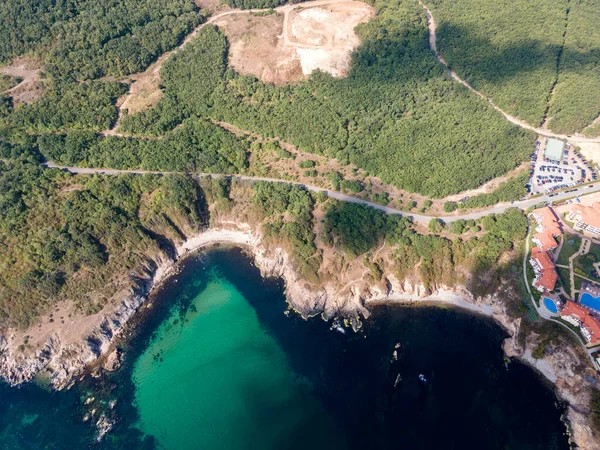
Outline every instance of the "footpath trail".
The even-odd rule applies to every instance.
[[[593,354],[598,350],[598,347],[592,348],[588,348],[586,344],[578,333],[564,323],[559,320],[560,314],[552,313],[546,309],[542,302],[538,305],[535,300],[532,294],[527,273],[527,260],[529,255],[530,245],[529,243],[531,235],[532,228],[530,224],[526,238],[526,243],[522,266],[524,282],[529,295],[531,303],[540,317],[545,320],[551,321],[561,326],[574,336],[585,352],[594,368],[598,370],[599,367]]]
[[[426,225],[433,219],[440,219],[447,223],[459,220],[476,220],[491,214],[500,214],[511,208],[515,207],[524,210],[543,202],[549,201],[550,197],[546,195],[519,202],[498,204],[486,209],[472,213],[443,216],[433,216],[417,214],[400,210],[327,189],[298,182],[280,179],[233,174],[219,174],[199,173],[193,175],[199,178],[206,177],[220,178],[229,177],[239,180],[254,182],[263,181],[275,183],[284,183],[292,185],[304,186],[308,190],[314,192],[324,192],[331,198],[346,202],[365,205],[389,214],[397,214],[412,218],[412,220]],[[107,175],[136,174],[146,174],[167,175],[181,172],[139,170],[123,170],[107,168],[89,168],[66,166],[59,165],[51,161],[44,163],[45,167],[65,170],[74,174],[100,174]],[[558,201],[582,195],[600,191],[600,183],[591,187],[582,187],[555,195],[551,200]]]
[[[431,48],[439,62],[443,64],[447,69],[449,74],[453,79],[467,88],[481,98],[487,101],[493,108],[504,116],[506,120],[520,127],[534,132],[541,136],[550,137],[567,140],[577,143],[600,143],[600,137],[594,138],[590,138],[577,135],[575,136],[570,136],[562,134],[554,133],[550,130],[533,126],[518,118],[509,114],[496,105],[493,100],[475,89],[452,70],[446,61],[441,55],[437,47],[437,33],[436,35],[437,25],[435,19],[431,11],[423,1],[419,0],[420,5],[425,9],[427,17],[429,36],[429,43]]]

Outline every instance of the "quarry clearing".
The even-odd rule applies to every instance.
[[[21,82],[5,92],[13,99],[14,104],[26,103],[30,103],[37,99],[41,96],[42,88],[42,84],[40,80],[40,64],[32,59],[28,58],[19,58],[14,60],[11,65],[0,67],[0,72],[7,75],[20,78]]]
[[[119,100],[120,109],[127,109],[130,115],[152,107],[163,97],[159,87],[161,66],[172,53],[177,51],[191,41],[204,26],[211,23],[220,26],[228,37],[230,45],[229,59],[231,66],[241,73],[254,75],[263,81],[281,84],[303,79],[316,69],[328,72],[335,76],[344,76],[349,68],[351,53],[359,44],[359,39],[354,30],[357,25],[368,21],[376,13],[372,7],[359,1],[335,0],[318,0],[295,5],[288,4],[271,10],[250,9],[246,10],[222,10],[194,30],[179,47],[163,55],[145,71],[127,77],[132,82],[129,93]],[[211,4],[212,11],[218,7]]]
[[[310,2],[299,5],[288,5],[277,9],[272,15],[224,15],[214,22],[223,29],[230,43],[229,63],[239,73],[253,75],[265,82],[283,84],[303,79],[317,69],[338,77],[345,76],[349,70],[352,51],[361,43],[354,29],[358,24],[366,22],[375,15],[372,7],[359,1],[327,2]]]

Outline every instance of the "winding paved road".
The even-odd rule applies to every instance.
[[[301,185],[314,192],[325,192],[329,197],[342,201],[366,205],[389,214],[399,214],[411,218],[416,222],[427,224],[433,219],[440,219],[447,223],[459,220],[475,220],[491,214],[500,214],[510,208],[515,207],[525,210],[542,202],[549,201],[559,201],[581,195],[600,191],[600,182],[596,185],[572,189],[568,192],[557,194],[551,198],[546,195],[519,202],[498,204],[486,209],[472,213],[443,216],[430,216],[411,213],[361,199],[335,191],[302,183],[280,179],[233,174],[218,174],[200,173],[193,176],[200,177],[212,177],[216,178],[227,177],[253,182],[262,181],[277,183],[285,183],[293,185]],[[182,172],[136,170],[122,170],[106,168],[88,168],[64,166],[49,161],[44,163],[45,167],[65,170],[74,174],[99,174],[110,175],[133,174],[145,174],[168,175]]]
[[[532,304],[540,317],[558,324],[565,329],[569,331],[576,339],[582,347],[590,360],[593,367],[598,370],[598,365],[593,354],[598,350],[597,347],[592,349],[588,348],[586,344],[583,340],[580,335],[567,325],[559,320],[560,315],[549,311],[541,304],[538,306],[532,294],[527,274],[527,261],[529,254],[529,243],[531,232],[531,227],[529,225],[526,240],[526,244],[522,268],[524,281]]]

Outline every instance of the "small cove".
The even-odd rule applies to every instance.
[[[293,313],[287,314],[281,281],[263,279],[240,249],[217,249],[188,258],[177,275],[168,280],[150,299],[153,306],[140,314],[133,335],[121,344],[126,354],[120,371],[84,381],[68,392],[50,393],[31,385],[18,390],[0,386],[0,443],[7,442],[1,436],[10,436],[11,448],[87,448],[157,448],[266,449],[277,448],[396,449],[475,448],[498,449],[568,449],[565,428],[560,419],[562,410],[548,386],[531,369],[515,361],[506,366],[500,346],[505,333],[492,321],[452,309],[431,307],[377,306],[359,334],[337,332],[317,317],[306,322]],[[93,428],[80,419],[94,407],[117,419],[115,429],[99,444],[93,444]],[[427,376],[427,385],[418,381],[420,372]],[[398,343],[397,361],[391,356]],[[394,387],[399,373],[402,380]]]

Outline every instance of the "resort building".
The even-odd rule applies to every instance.
[[[592,206],[588,206],[577,204],[573,207],[569,215],[569,220],[575,223],[574,228],[577,231],[583,231],[588,232],[597,237],[600,237],[600,202],[594,202]]]
[[[575,326],[579,327],[583,335],[588,343],[594,344],[600,341],[600,322],[596,317],[591,314],[589,310],[582,306],[571,301],[566,301],[565,305],[561,313],[562,319]]]
[[[541,292],[554,290],[555,285],[558,277],[554,264],[547,251],[546,251],[539,247],[534,247],[531,254],[530,263],[532,265],[535,275],[533,285],[537,290]]]
[[[555,238],[556,237],[562,234],[562,232],[557,218],[549,207],[545,207],[533,211],[531,215],[537,224],[536,229],[537,233],[532,238],[533,242],[540,248],[544,250],[552,250],[556,248],[557,244]]]
[[[586,339],[589,343],[593,344],[600,341],[600,321],[590,314],[585,319],[582,327],[580,327],[582,333]]]

